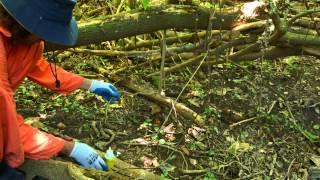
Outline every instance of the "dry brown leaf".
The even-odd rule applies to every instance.
[[[171,142],[175,140],[177,138],[173,135],[175,134],[166,134],[165,137],[167,141]]]
[[[144,166],[144,168],[146,168],[159,167],[160,165],[158,161],[158,158],[157,157],[153,158],[147,157],[148,156],[143,156],[142,158]]]
[[[185,142],[187,142],[188,143],[192,141],[191,137],[189,136],[191,135],[185,134]]]
[[[153,163],[151,158],[144,156],[142,158],[143,160],[144,168],[148,168],[152,167],[152,165]]]
[[[164,133],[166,133],[165,136],[166,140],[170,142],[174,141],[176,138],[174,135],[174,134],[176,130],[176,128],[175,128],[173,123],[170,124],[163,129]]]
[[[160,165],[158,161],[158,158],[156,157],[152,159],[152,165],[155,167],[159,167]]]
[[[164,127],[163,131],[166,133],[172,133],[170,134],[175,133],[175,130],[177,128],[175,128],[173,123],[169,124],[168,126]]]
[[[153,144],[153,143],[150,137],[146,136],[143,138],[139,138],[131,140],[132,142],[136,142],[137,143],[146,145],[149,144]]]
[[[203,132],[205,132],[205,129],[199,127],[193,126],[193,127],[188,129],[188,134],[199,140],[200,139],[202,138],[204,134]]]

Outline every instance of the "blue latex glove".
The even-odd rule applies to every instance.
[[[108,168],[104,161],[97,153],[93,148],[86,144],[82,143],[76,142],[73,148],[71,154],[70,152],[70,157],[74,158],[77,163],[84,167],[88,168],[92,168],[100,170],[108,170]]]
[[[90,85],[89,91],[101,96],[108,101],[112,102],[113,103],[120,100],[120,94],[116,88],[112,84],[108,83],[102,81],[92,80],[91,87]]]

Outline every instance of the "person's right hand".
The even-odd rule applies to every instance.
[[[82,143],[76,142],[70,154],[70,157],[74,158],[76,162],[80,164],[82,166],[88,168],[92,168],[100,170],[108,170],[108,168],[105,162],[98,154],[93,148],[86,144]]]
[[[110,83],[104,82],[102,81],[92,80],[92,82],[90,86],[89,91],[101,96],[106,100],[112,103],[119,101],[121,95],[120,94],[115,86],[114,86]]]

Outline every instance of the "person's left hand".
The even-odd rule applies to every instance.
[[[108,83],[102,81],[92,80],[91,87],[90,85],[89,91],[101,96],[108,101],[112,103],[119,101],[120,97],[121,96],[116,87],[115,88],[112,84]]]
[[[88,168],[92,168],[100,170],[104,170],[104,171],[108,170],[108,167],[104,161],[93,148],[86,144],[82,143],[76,142],[69,156],[75,159],[77,163],[78,163],[84,167]]]

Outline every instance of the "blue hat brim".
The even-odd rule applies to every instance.
[[[76,44],[78,36],[78,29],[76,20],[72,17],[68,24],[62,24],[55,21],[43,18],[41,14],[37,11],[30,5],[26,6],[25,0],[20,0],[20,1],[23,6],[20,6],[14,3],[19,3],[19,0],[13,1],[11,0],[0,0],[0,2],[10,15],[22,26],[28,31],[38,37],[48,42],[68,46],[72,46]]]
[[[78,36],[78,30],[77,23],[73,17],[68,26],[62,26],[59,24],[49,21],[45,20],[45,19],[40,22],[37,27],[32,33],[33,33],[38,37],[52,43],[65,45],[68,46],[72,46],[76,44]]]

